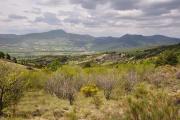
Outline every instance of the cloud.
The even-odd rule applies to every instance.
[[[66,30],[73,31],[73,32],[97,35],[120,35],[126,32],[130,33],[134,33],[138,32],[146,34],[151,34],[157,32],[158,35],[162,33],[167,34],[173,34],[180,35],[180,21],[179,23],[180,15],[180,0],[25,0],[27,1],[21,0],[8,0],[6,1],[2,1],[0,5],[1,10],[0,13],[0,23],[1,31],[4,29],[9,29],[9,31],[15,26],[20,28],[29,27],[26,29],[31,29],[31,28],[40,30],[51,29],[51,28],[55,29],[60,27]],[[20,30],[16,32],[20,32],[21,28]],[[37,26],[34,28],[32,27]],[[18,21],[21,20],[21,22]]]
[[[39,14],[43,13],[42,12],[41,8],[32,8],[32,10],[24,10],[25,14],[26,13]]]
[[[12,14],[8,16],[8,19],[11,20],[19,20],[28,19],[26,18],[28,17],[19,15],[13,14]]]
[[[90,9],[95,9],[96,8],[98,4],[106,4],[104,3],[108,2],[108,0],[71,0],[69,1],[73,4],[80,4],[83,8]]]
[[[90,9],[96,9],[97,6],[103,4],[110,4],[111,8],[115,9],[122,10],[134,9],[136,7],[136,3],[139,3],[137,2],[141,0],[71,0],[69,1],[73,4],[78,4],[82,6],[83,8]]]
[[[35,17],[37,18],[33,21],[38,23],[39,22],[41,22],[46,23],[50,25],[57,25],[61,23],[61,20],[58,19],[56,15],[56,14],[48,12],[47,12],[42,15],[44,16],[39,17]]]
[[[58,5],[66,3],[66,0],[38,0],[37,4],[47,6],[58,6]]]
[[[120,10],[122,11],[127,10],[131,10],[136,9],[144,11],[147,15],[160,15],[166,13],[168,13],[170,10],[178,8],[180,9],[180,0],[71,0],[69,1],[73,4],[78,4],[82,6],[83,8],[88,9],[95,9],[99,6],[97,5],[109,4],[109,9]]]

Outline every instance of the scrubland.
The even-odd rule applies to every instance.
[[[6,120],[180,120],[180,67],[179,63],[174,64],[174,62],[170,64],[166,61],[162,62],[163,59],[169,60],[169,58],[160,56],[156,63],[152,62],[139,62],[119,63],[111,65],[83,66],[72,64],[68,64],[59,66],[50,66],[39,69],[35,68],[31,68],[21,65],[4,61],[0,61],[0,91],[1,95],[0,98],[0,119]]]

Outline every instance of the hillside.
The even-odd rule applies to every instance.
[[[137,48],[144,48],[163,45],[168,45],[175,44],[180,42],[180,39],[176,38],[173,38],[160,35],[147,36],[139,35],[133,35],[127,34],[121,37],[95,37],[88,35],[84,35],[68,33],[62,30],[54,30],[52,31],[40,33],[33,33],[24,35],[6,34],[0,34],[0,50],[3,51],[11,53],[11,54],[16,53],[26,55],[31,55],[33,52],[39,55],[46,54],[59,54],[65,52],[69,52],[68,54],[72,52],[86,52],[99,51],[120,50],[127,50]]]
[[[140,63],[134,64],[130,63],[116,64],[116,67],[112,66],[102,66],[82,67],[78,65],[64,65],[59,67],[57,71],[53,71],[46,69],[38,69],[26,70],[23,66],[5,61],[0,61],[0,76],[5,79],[0,79],[3,84],[0,85],[10,85],[6,81],[15,81],[14,86],[7,87],[13,90],[6,92],[3,98],[7,106],[3,106],[2,110],[3,114],[0,115],[0,119],[5,120],[128,120],[135,120],[137,116],[133,114],[137,112],[141,119],[150,120],[179,120],[180,116],[180,79],[179,75],[180,68],[179,63],[175,66],[165,65],[167,66],[154,67],[154,63],[148,64]],[[92,56],[92,57],[101,59],[107,56],[102,54],[97,54]],[[10,99],[5,98],[8,94],[12,95]],[[109,53],[105,55],[117,55],[114,53]],[[4,72],[5,67],[10,73]],[[16,71],[21,70],[21,74]],[[82,56],[82,58],[86,58],[86,56]],[[74,61],[80,58],[77,57]],[[9,77],[2,77],[6,75]]]
[[[19,57],[18,60],[20,64],[23,64],[29,66],[40,68],[45,67],[52,63],[53,61],[57,61],[61,63],[62,64],[75,64],[83,66],[91,66],[108,65],[112,65],[120,63],[126,63],[135,62],[144,61],[147,59],[155,58],[159,56],[160,54],[165,52],[168,51],[172,51],[178,58],[180,62],[180,44],[174,44],[176,45],[171,45],[155,47],[150,49],[141,50],[133,51],[135,50],[124,52],[119,52],[121,51],[113,52],[104,52],[86,55],[79,55],[81,54],[75,55],[54,55],[36,56]]]
[[[168,51],[172,51],[178,56],[180,56],[180,44],[177,44],[173,45],[161,46],[149,49],[142,50],[136,51],[132,51],[128,53],[130,54],[128,55],[133,56],[137,59],[141,59],[153,57],[158,55],[163,52]]]

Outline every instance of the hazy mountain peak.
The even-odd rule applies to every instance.
[[[133,40],[142,39],[146,39],[146,36],[134,34],[127,34],[123,35],[120,39],[126,40],[135,39]]]
[[[72,33],[68,33],[61,29],[57,29],[59,30],[54,30],[46,32],[38,33],[34,33],[23,35],[0,35],[0,50],[3,51],[95,51],[120,50],[136,48],[141,48],[150,47],[161,45],[168,45],[173,44],[180,43],[180,39],[168,37],[160,35],[147,36],[132,34],[126,34],[121,37],[111,37],[113,36],[105,37],[95,37],[87,35],[76,34]]]
[[[121,37],[143,37],[143,35],[135,34],[126,34]]]
[[[67,33],[65,31],[61,29],[56,29],[58,30],[53,30],[47,32],[49,33]]]

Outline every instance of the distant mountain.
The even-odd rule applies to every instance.
[[[133,35],[127,34],[121,37],[104,37],[96,38],[93,48],[98,48],[98,50],[117,50],[115,49],[123,50],[135,48],[144,48],[158,46],[165,45],[169,45],[173,44],[180,43],[180,39],[176,38],[173,38],[160,35],[147,36],[139,35]],[[100,46],[99,48],[97,47]]]
[[[88,35],[82,35],[78,34],[68,33],[62,30],[54,30],[52,31],[40,33],[34,33],[22,35],[8,34],[0,34],[0,50],[4,51],[17,52],[32,52],[37,51],[35,52],[42,51],[98,51],[119,50],[124,50],[136,48],[143,48],[156,46],[165,45],[169,45],[173,44],[180,43],[180,39],[176,38],[173,38],[160,35],[149,36],[137,35],[133,35],[127,34],[121,37],[95,37]]]

